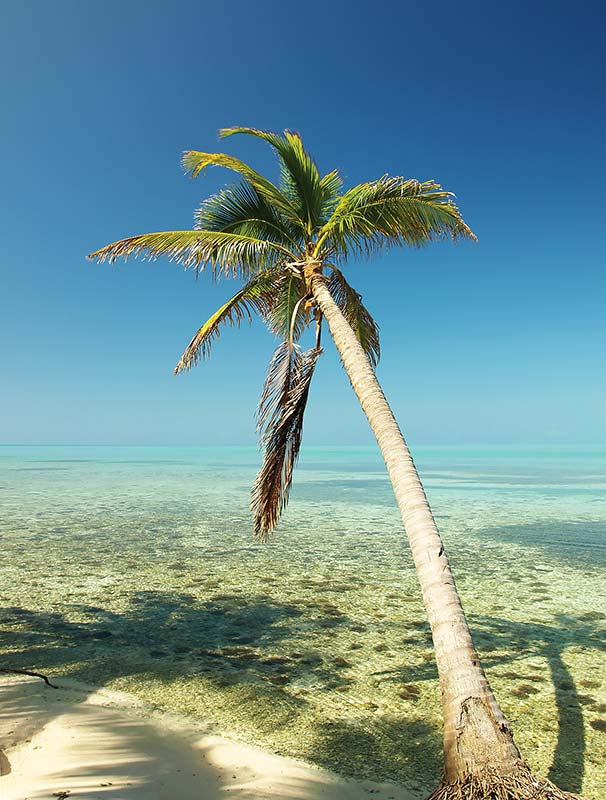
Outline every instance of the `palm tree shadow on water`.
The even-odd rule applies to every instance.
[[[312,716],[304,749],[296,755],[317,764],[352,776],[400,782],[411,775],[429,787],[438,780],[441,768],[441,739],[438,731],[429,725],[403,715],[382,716],[370,714],[353,716],[341,693],[354,683],[341,661],[313,646],[305,647],[290,642],[302,612],[298,606],[274,601],[266,596],[248,597],[227,594],[199,604],[192,595],[144,591],[133,594],[125,611],[118,612],[88,605],[70,606],[70,619],[63,613],[11,608],[4,611],[0,642],[6,665],[66,676],[84,684],[103,685],[127,676],[165,681],[168,687],[174,680],[203,678],[205,685],[222,692],[228,703],[240,702],[251,706],[251,730],[264,734],[281,727],[296,726],[300,717],[309,712],[307,695],[289,690],[296,681],[319,688],[327,702],[322,713]],[[350,621],[344,614],[325,617],[325,604],[318,602],[316,624],[335,628],[348,625]],[[201,718],[207,716],[202,699]],[[419,775],[416,761],[424,764]]]
[[[583,705],[592,704],[593,699],[579,691],[573,676],[565,662],[566,649],[573,646],[585,649],[599,648],[603,650],[606,645],[606,633],[592,624],[592,613],[575,616],[561,614],[556,616],[553,624],[538,622],[515,622],[498,618],[476,617],[474,622],[487,636],[505,639],[514,655],[492,655],[486,660],[489,666],[515,661],[516,657],[526,656],[532,654],[544,659],[548,666],[553,687],[558,718],[557,741],[548,774],[549,779],[567,791],[574,793],[581,793],[584,775],[585,733]],[[537,683],[541,683],[542,677],[511,671],[502,676],[523,681],[514,692],[521,697],[538,692]]]
[[[567,615],[556,615],[553,624],[538,622],[521,622],[481,615],[469,615],[471,629],[475,632],[482,661],[489,672],[494,668],[515,664],[519,659],[535,656],[544,659],[548,666],[554,691],[558,722],[557,740],[547,777],[567,792],[581,793],[584,773],[585,735],[583,704],[594,702],[592,698],[579,692],[574,679],[565,662],[564,654],[569,646],[579,646],[585,649],[598,648],[603,651],[606,647],[606,633],[592,623],[594,616],[589,613],[575,617]],[[544,682],[543,676],[512,670],[497,673],[502,677],[519,682],[512,695],[522,698],[539,692],[538,684]],[[382,673],[391,680],[407,681],[434,680],[435,676],[433,665],[428,664]]]

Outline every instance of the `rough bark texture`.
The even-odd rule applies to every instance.
[[[322,276],[317,273],[309,279],[313,295],[328,324],[348,376],[378,442],[392,483],[412,552],[432,633],[442,695],[444,726],[445,787],[470,776],[482,776],[492,772],[513,777],[522,767],[521,757],[514,743],[509,723],[498,705],[486,678],[473,643],[444,547],[409,450],[366,355],[330,293]],[[506,795],[486,794],[487,798],[500,798]],[[453,797],[473,796],[454,793]]]

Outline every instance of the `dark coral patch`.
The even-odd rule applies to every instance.
[[[531,684],[521,684],[513,690],[514,694],[520,697],[526,697],[539,692],[539,689]]]

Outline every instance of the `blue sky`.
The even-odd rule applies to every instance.
[[[373,262],[351,263],[349,275],[381,325],[383,356],[378,373],[404,431],[413,443],[606,443],[604,220],[599,198],[604,184],[603,7],[597,3],[457,3],[283,3],[25,2],[5,4],[1,37],[3,198],[0,268],[2,274],[0,443],[253,443],[254,410],[274,341],[260,326],[225,331],[210,362],[176,379],[171,370],[195,329],[235,288],[228,283],[214,285],[163,261],[94,266],[84,259],[89,251],[128,234],[191,226],[193,210],[205,196],[231,180],[219,169],[194,182],[183,176],[178,160],[182,149],[228,150],[273,174],[273,159],[262,143],[235,138],[219,144],[216,129],[235,124],[300,131],[323,171],[338,167],[349,184],[391,173],[438,181],[456,193],[465,218],[479,236],[479,244],[435,245],[421,251],[398,251]],[[307,443],[370,443],[369,431],[332,347],[328,345],[312,389],[306,425]]]

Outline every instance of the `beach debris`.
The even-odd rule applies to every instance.
[[[46,675],[38,672],[27,670],[12,668],[0,668],[0,673],[6,673],[27,675],[28,676],[41,678],[50,688],[58,689],[59,687],[51,682]]]

